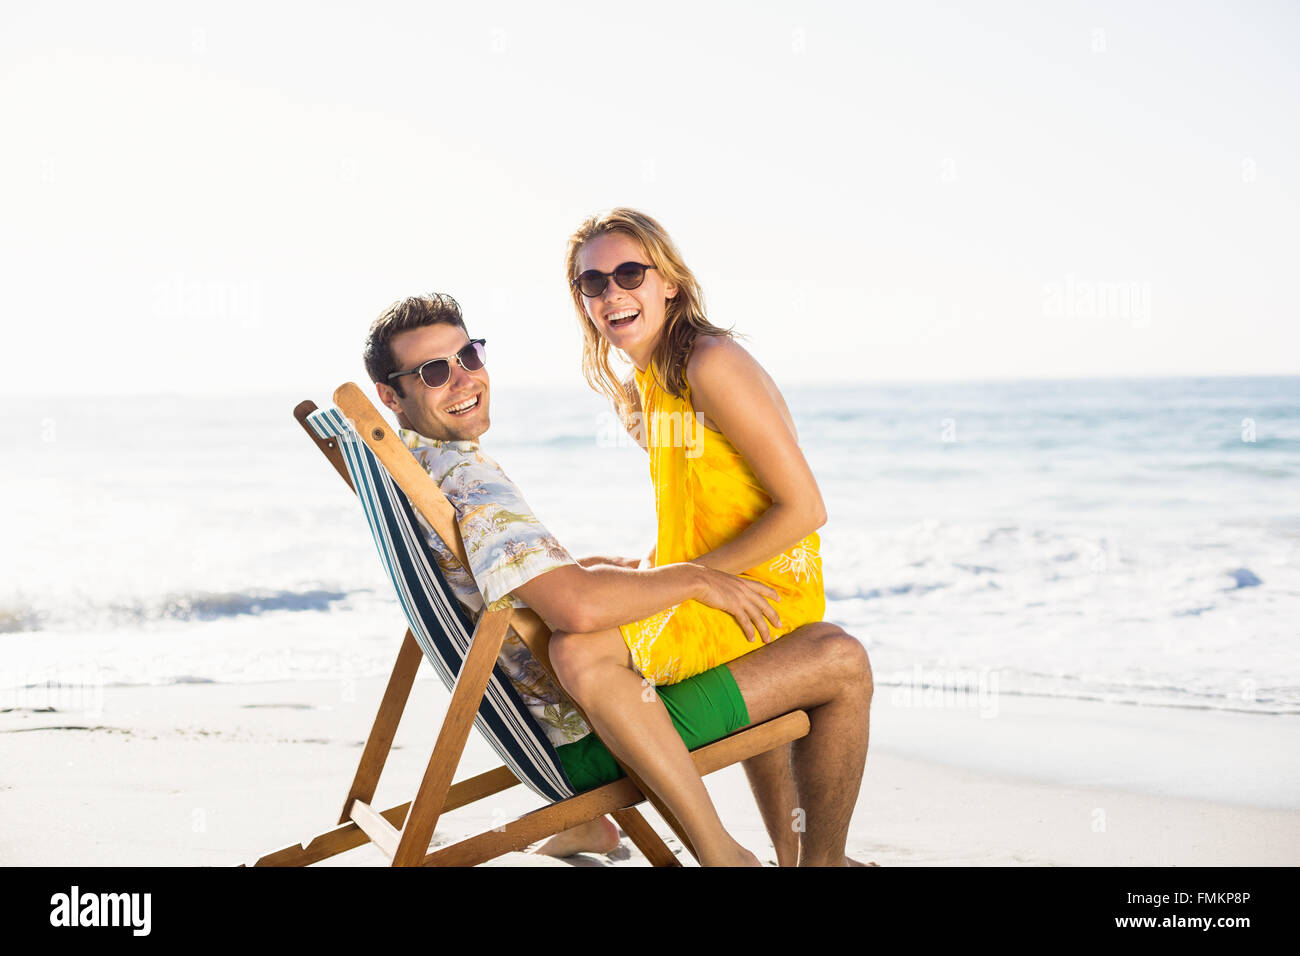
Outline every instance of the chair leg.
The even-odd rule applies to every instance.
[[[373,799],[378,781],[389,753],[423,655],[412,633],[408,627],[364,749],[338,823],[347,823],[351,818],[352,804],[358,800],[369,804]]]
[[[683,865],[667,846],[659,835],[635,807],[611,813],[611,815],[628,837],[654,867],[679,867]]]
[[[350,820],[301,844],[295,844],[262,856],[253,866],[305,866],[366,844],[369,836],[355,823]],[[519,785],[520,781],[508,767],[502,766],[456,783],[449,790],[443,813],[447,813]],[[381,816],[395,827],[400,826],[410,810],[411,802],[407,801],[382,812]]]
[[[393,861],[394,866],[420,865],[426,854],[476,715],[508,629],[512,608],[485,612],[478,623],[467,655],[458,675],[451,699],[431,757],[404,825]]]

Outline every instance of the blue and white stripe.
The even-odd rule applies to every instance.
[[[337,408],[314,411],[307,419],[319,437],[337,439],[383,563],[391,579],[416,641],[446,686],[451,689],[468,652],[474,626],[444,580],[408,499]],[[548,800],[557,801],[575,794],[551,743],[525,707],[499,665],[495,667],[474,723],[506,764],[528,786]]]

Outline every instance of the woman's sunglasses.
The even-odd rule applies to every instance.
[[[646,270],[656,268],[652,265],[645,265],[634,262],[625,262],[616,267],[613,272],[605,273],[595,270],[587,270],[571,281],[585,297],[595,297],[601,295],[607,287],[609,277],[613,277],[615,282],[620,288],[630,291],[639,287],[643,282]]]
[[[450,361],[454,358],[465,371],[476,371],[482,369],[485,363],[485,339],[474,339],[453,355],[429,360],[415,368],[391,373],[387,376],[388,380],[411,374],[418,374],[425,385],[430,388],[441,388],[449,382],[451,375]]]

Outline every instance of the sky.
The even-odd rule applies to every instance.
[[[1300,316],[1294,289],[1300,245],[1300,7],[1286,3],[674,3],[497,3],[162,3],[5,5],[0,21],[0,245],[0,391],[7,393],[240,393],[303,388],[322,398],[343,380],[361,380],[360,345],[368,324],[393,299],[430,290],[458,297],[473,335],[486,337],[494,385],[581,386],[578,327],[562,270],[566,238],[587,215],[620,204],[644,210],[664,224],[702,284],[711,321],[745,334],[744,342],[781,385],[933,380],[1300,373]]]

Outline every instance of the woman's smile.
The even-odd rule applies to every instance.
[[[619,329],[623,328],[632,323],[640,314],[639,310],[633,309],[623,309],[605,316],[606,320],[612,328]]]

